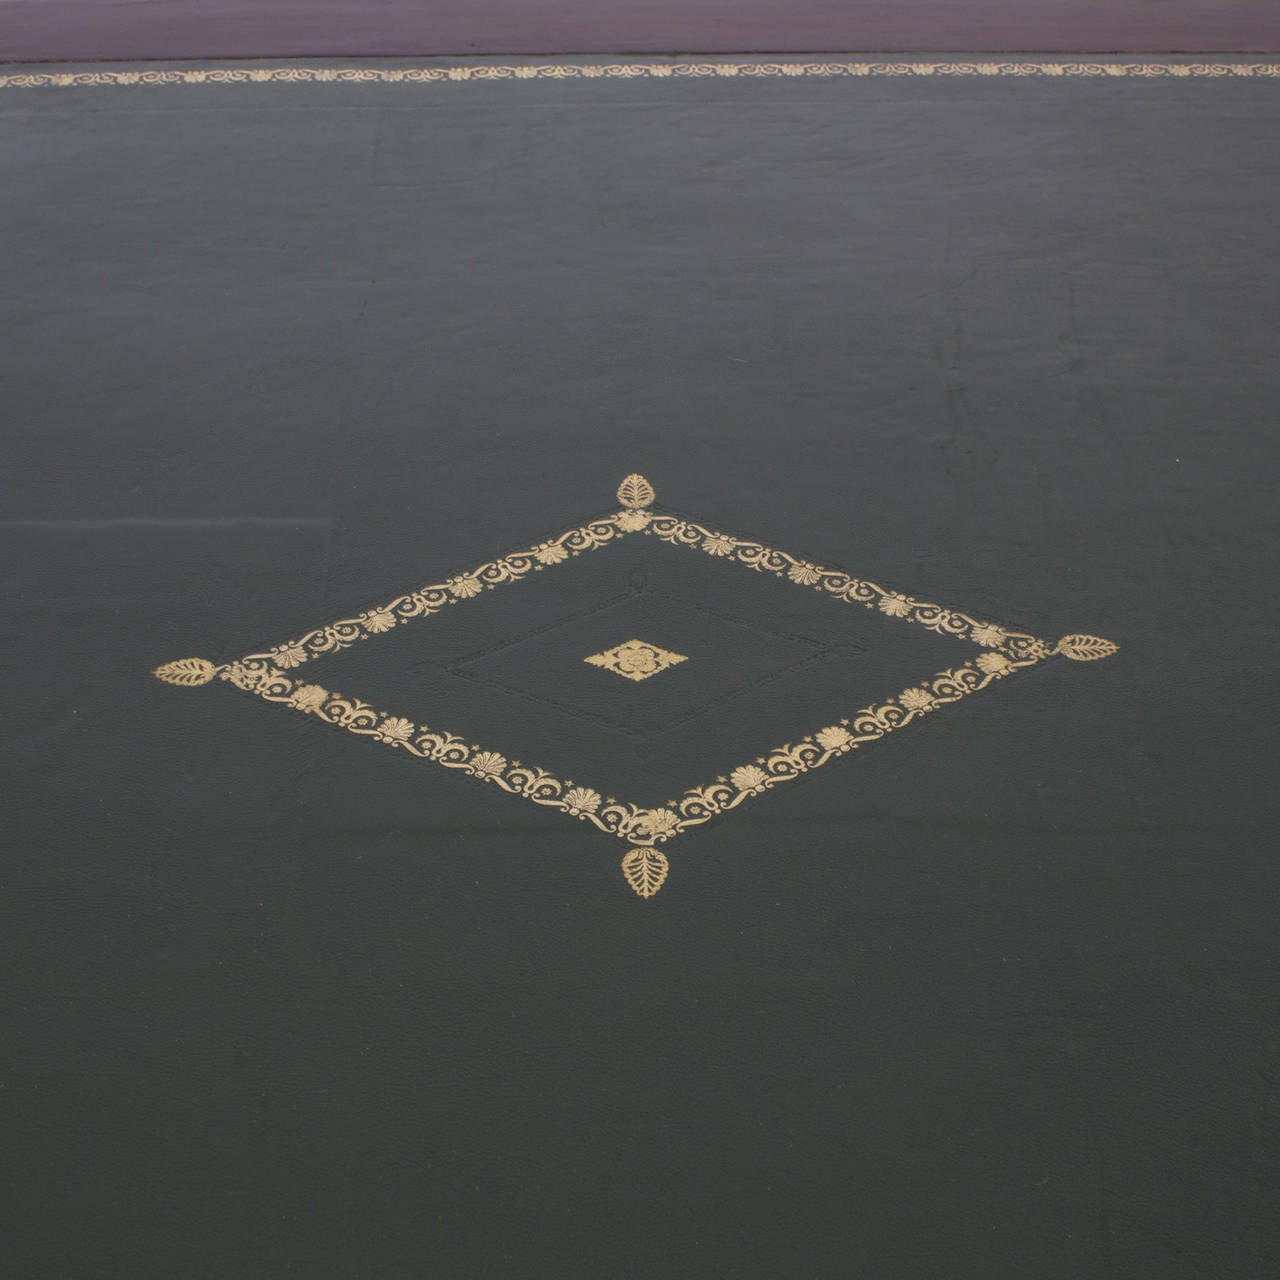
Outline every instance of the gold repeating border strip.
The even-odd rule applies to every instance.
[[[521,549],[473,567],[441,583],[431,584],[372,607],[354,616],[323,625],[263,652],[249,653],[239,660],[243,664],[275,664],[283,668],[294,668],[313,658],[336,652],[415,619],[429,616],[502,585],[521,581],[532,573],[566,562],[574,557],[607,546],[628,531],[619,524],[625,513],[618,513],[569,530],[526,549]]]
[[[622,868],[633,889],[646,899],[658,891],[668,875],[668,862],[659,845],[785,782],[791,781],[927,715],[1057,654],[1082,662],[1108,657],[1118,649],[1113,642],[1091,635],[1069,634],[1055,644],[893,591],[750,540],[719,533],[680,517],[653,513],[654,489],[643,476],[626,476],[617,493],[624,510],[361,613],[314,630],[293,641],[219,665],[202,658],[184,658],[156,668],[155,676],[171,684],[192,687],[218,680],[427,761],[461,771],[542,806],[556,809],[631,843]],[[315,657],[339,650],[551,566],[640,532],[792,583],[976,645],[983,650],[973,662],[937,674],[887,700],[775,749],[662,807],[630,804],[467,741],[457,734],[423,725],[284,673]]]
[[[847,602],[861,604],[887,616],[913,622],[939,634],[972,641],[982,647],[1000,650],[1019,660],[1049,652],[1046,642],[1032,635],[1012,630],[942,606],[917,600],[903,592],[887,589],[838,570],[829,569],[760,543],[712,531],[703,526],[680,518],[658,517],[648,523],[645,532],[664,541],[732,561]]]
[[[439,583],[428,585],[349,617],[326,624],[266,650],[243,655],[240,664],[274,664],[287,670],[437,612],[585,553],[603,548],[623,537],[642,532],[673,545],[731,561],[843,601],[861,604],[886,616],[916,623],[932,631],[1005,652],[1017,659],[1049,652],[1045,640],[936,604],[920,601],[909,595],[823,566],[758,542],[718,532],[677,516],[656,515],[638,504],[538,543],[476,566]],[[640,492],[644,506],[655,499],[651,488]]]
[[[475,745],[458,735],[378,710],[361,701],[294,678],[275,667],[232,663],[215,669],[217,677],[265,700],[314,716],[319,720],[447,768],[456,769],[543,806],[554,808],[595,825],[600,830],[628,838],[635,829],[642,812],[637,806],[622,804],[594,789],[560,779],[544,769],[508,759],[504,754]]]
[[[983,690],[995,682],[1035,665],[1051,655],[1048,650],[1017,661],[997,653],[981,653],[974,663],[943,671],[881,704],[874,705],[791,744],[775,748],[751,764],[740,765],[711,785],[687,790],[679,803],[674,835],[735,808],[750,797],[760,795],[783,782],[792,781],[842,755],[882,738],[943,706]]]
[[[315,67],[297,66],[141,69],[137,70],[19,71],[0,74],[0,89],[90,87],[336,83],[414,84],[514,80],[664,79],[699,78],[869,78],[886,77],[1106,79],[1232,78],[1271,79],[1280,77],[1280,62],[1264,59],[1244,61],[1151,62],[1123,59],[1063,60],[1059,61],[942,59],[889,61],[626,62],[569,64],[541,63],[398,67]]]
[[[291,677],[276,667],[227,663],[209,673],[269,702],[315,716],[318,720],[447,768],[456,769],[545,807],[551,807],[627,841],[656,845],[738,807],[743,801],[816,769],[868,743],[876,741],[949,703],[954,703],[1051,656],[1046,652],[1018,661],[996,653],[982,653],[974,663],[944,671],[886,701],[866,708],[795,742],[774,748],[753,763],[741,765],[711,784],[688,789],[672,806],[647,807],[620,801],[599,791],[471,743],[462,736],[381,711],[362,701]]]

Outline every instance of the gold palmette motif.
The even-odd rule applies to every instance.
[[[422,760],[454,770],[619,837],[631,845],[621,864],[626,883],[643,899],[655,895],[668,878],[669,861],[659,846],[691,829],[957,701],[1055,656],[1089,662],[1113,655],[1119,646],[1099,637],[1073,633],[1052,645],[1033,635],[916,598],[747,539],[709,529],[680,517],[654,513],[655,491],[643,476],[632,474],[618,487],[619,512],[397,598],[221,666],[203,658],[182,658],[155,668],[156,678],[179,687],[195,687],[219,679],[239,689]],[[346,648],[614,542],[636,532],[777,578],[977,646],[980,651],[971,661],[936,674],[886,700],[839,719],[656,808],[619,801],[598,790],[469,742],[451,731],[416,723],[301,678],[296,670],[315,657]],[[632,641],[676,661],[684,657]]]

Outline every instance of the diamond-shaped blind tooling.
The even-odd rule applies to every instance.
[[[198,687],[215,679],[425,761],[457,771],[624,840],[630,846],[621,863],[625,879],[641,898],[651,898],[666,882],[670,866],[664,848],[682,834],[932,713],[1056,656],[1084,662],[1108,657],[1118,649],[1114,643],[1091,635],[1071,634],[1052,644],[1033,635],[916,598],[747,539],[710,529],[690,520],[652,510],[657,495],[645,477],[630,474],[616,493],[622,509],[554,537],[308,632],[269,649],[220,664],[201,658],[183,658],[156,668],[155,676],[175,686]],[[480,746],[452,731],[392,713],[307,680],[298,671],[312,660],[359,644],[591,551],[602,550],[636,533],[702,554],[727,566],[740,566],[977,647],[976,655],[860,710],[833,708],[830,722],[662,805],[641,806],[512,758],[493,745]],[[637,683],[687,661],[685,655],[633,638],[582,660]]]

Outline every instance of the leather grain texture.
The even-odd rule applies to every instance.
[[[1277,1271],[1274,686],[1276,81],[613,79],[427,85],[335,84],[30,89],[0,96],[0,140],[12,183],[3,208],[4,633],[3,1090],[8,1274],[33,1280],[808,1278],[815,1280],[1257,1280]],[[169,687],[151,669],[190,654],[221,662],[607,512],[628,472],[645,474],[669,509],[1051,637],[1084,631],[1120,643],[1106,662],[1047,664],[682,837],[661,893],[643,902],[622,883],[622,845],[582,825],[220,686]],[[402,691],[426,719],[447,699],[463,730],[643,783],[654,793],[748,759],[842,697],[913,676],[917,655],[744,571],[740,581],[636,539],[634,561],[587,558],[331,660],[387,703]],[[634,636],[688,657],[676,670],[630,683],[581,659]],[[834,645],[831,671],[802,661]]]

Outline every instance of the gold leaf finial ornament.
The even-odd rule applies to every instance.
[[[635,510],[650,506],[655,500],[656,494],[651,484],[644,476],[633,473],[624,478],[617,491],[617,498],[624,507]]]
[[[667,878],[669,870],[668,858],[659,850],[651,846],[633,846],[624,857],[621,864],[624,875],[633,891],[645,899],[651,898],[661,889]]]
[[[158,667],[154,670],[155,677],[167,683],[183,687],[197,687],[208,683],[216,676],[217,668],[215,664],[203,658],[194,657],[176,660]]]
[[[1076,661],[1092,661],[1107,658],[1118,651],[1118,645],[1111,641],[1099,637],[1082,634],[1072,634],[1064,637],[1059,641],[1054,652]]]

